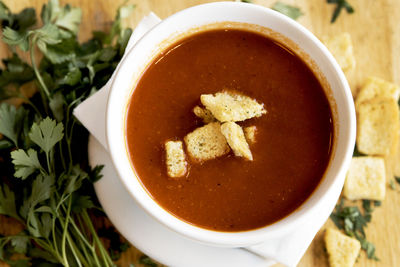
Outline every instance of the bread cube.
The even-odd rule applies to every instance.
[[[387,155],[394,150],[397,143],[399,124],[399,109],[397,103],[391,99],[381,99],[377,98],[360,103],[357,107],[357,146],[359,151],[368,155]]]
[[[202,119],[205,124],[216,121],[215,120],[215,119],[211,112],[208,110],[204,108],[198,107],[200,106],[195,106],[193,110],[194,114],[198,117]]]
[[[353,52],[353,48],[350,34],[346,32],[345,33],[323,38],[323,42],[335,58],[342,70],[347,73],[352,71],[355,67],[356,63]]]
[[[350,168],[347,173],[343,193],[346,198],[350,200],[364,199],[377,200],[381,201],[385,199],[386,177],[385,166],[384,159],[380,157],[353,157],[351,163]]]
[[[219,92],[214,95],[210,94],[203,94],[200,98],[202,103],[212,114],[218,121],[222,122],[226,122],[231,121],[231,122],[242,121],[255,117],[259,117],[267,112],[266,111],[263,106],[263,104],[259,104],[256,100],[250,98],[250,97],[231,92],[225,92]]]
[[[357,106],[364,101],[373,99],[378,98],[382,98],[393,99],[396,103],[399,99],[400,93],[400,87],[395,84],[391,83],[379,78],[375,77],[369,77],[364,84],[360,90],[358,94],[355,102]]]
[[[222,133],[225,137],[229,145],[233,151],[235,155],[236,156],[243,157],[248,160],[252,161],[253,159],[248,143],[246,141],[244,133],[242,129],[239,125],[234,122],[226,122],[221,125],[221,131]]]
[[[325,244],[329,257],[329,267],[350,267],[354,266],[356,260],[360,250],[361,246],[359,241],[344,234],[337,230],[331,228],[327,228],[325,234]]]
[[[249,126],[244,128],[244,133],[246,140],[249,144],[254,144],[256,141],[256,135],[257,127],[255,126]]]
[[[192,132],[185,136],[184,140],[187,148],[188,153],[193,160],[197,161],[204,161],[216,158],[224,155],[229,153],[230,149],[224,136],[221,131],[220,123],[214,122],[206,125],[202,127],[197,128]]]
[[[187,163],[185,157],[185,155],[181,141],[167,141],[165,144],[167,172],[169,176],[173,178],[177,177],[181,177],[185,175],[187,171]]]

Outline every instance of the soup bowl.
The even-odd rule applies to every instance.
[[[351,158],[355,142],[355,112],[351,92],[345,77],[339,66],[327,49],[315,36],[297,22],[279,13],[264,7],[244,3],[230,2],[219,2],[197,6],[183,10],[167,18],[153,28],[141,38],[123,59],[116,71],[108,101],[106,115],[106,135],[110,154],[120,179],[127,190],[143,209],[160,222],[185,237],[210,245],[228,247],[240,247],[252,245],[274,238],[286,235],[308,220],[313,220],[321,210],[327,208],[326,203],[331,203],[329,209],[333,207],[339,196]],[[298,54],[312,69],[324,87],[333,113],[334,136],[332,144],[332,154],[323,178],[318,186],[307,200],[301,206],[284,218],[274,223],[261,228],[238,232],[221,232],[205,229],[191,224],[176,217],[164,209],[151,197],[142,184],[133,167],[127,147],[126,132],[126,120],[129,101],[136,85],[146,68],[159,53],[178,40],[194,33],[216,28],[235,28],[239,26],[243,28],[262,33],[285,44]]]

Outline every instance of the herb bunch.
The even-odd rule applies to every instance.
[[[114,266],[112,258],[100,239],[94,227],[89,212],[101,213],[93,188],[93,183],[101,178],[101,165],[91,169],[87,163],[87,143],[88,133],[72,115],[73,108],[99,89],[108,81],[123,54],[132,30],[121,26],[121,20],[128,15],[134,6],[125,6],[118,9],[117,15],[109,33],[101,32],[93,32],[93,38],[83,44],[77,41],[78,30],[81,20],[81,10],[68,5],[60,6],[58,0],[50,0],[41,10],[41,26],[37,27],[36,14],[34,9],[28,7],[17,14],[12,13],[4,3],[0,0],[0,17],[4,42],[8,44],[12,54],[9,58],[3,60],[4,66],[0,73],[0,132],[4,138],[0,138],[0,214],[10,217],[18,221],[23,229],[19,234],[11,236],[0,236],[0,260],[14,266]],[[3,101],[11,98],[20,98],[24,103],[18,108]],[[30,85],[36,87],[36,93],[31,97],[26,96],[22,88]],[[28,56],[31,63],[23,60],[21,54]],[[23,254],[16,261],[14,254]]]

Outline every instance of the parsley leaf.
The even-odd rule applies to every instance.
[[[303,14],[300,9],[300,8],[282,3],[283,2],[276,2],[272,7],[272,9],[285,15],[295,20],[297,20],[300,16],[304,15]]]
[[[5,86],[11,84],[21,85],[27,82],[32,80],[34,77],[33,69],[27,64],[20,59],[14,52],[11,58],[3,59],[3,64],[5,65],[5,69],[0,72],[0,92],[5,96],[0,96],[0,101],[10,97],[14,96],[14,92],[6,91]]]
[[[139,263],[144,265],[145,266],[152,267],[156,267],[159,265],[155,263],[151,258],[146,255],[142,255],[139,260]]]
[[[35,150],[31,149],[27,150],[27,154],[24,150],[20,149],[11,152],[11,156],[13,160],[12,163],[14,164],[15,170],[15,177],[20,178],[24,180],[25,179],[30,175],[36,171],[34,170],[39,170],[42,168],[38,158],[37,152]]]
[[[396,176],[395,177],[395,181],[399,184],[400,184],[400,177]]]
[[[11,105],[4,102],[0,104],[0,133],[4,135],[14,143],[17,148],[18,146],[18,138],[20,134],[22,126],[22,122],[27,113],[23,107],[18,108],[18,109]]]
[[[30,139],[40,147],[45,153],[49,153],[52,148],[53,148],[55,144],[62,140],[63,136],[63,123],[56,123],[56,121],[51,119],[47,117],[38,124],[34,123],[29,134]]]
[[[331,4],[335,4],[336,6],[333,13],[331,20],[331,23],[334,23],[337,19],[341,12],[341,11],[343,8],[350,14],[354,13],[354,9],[353,8],[347,1],[348,0],[327,0],[327,3]]]
[[[5,184],[0,184],[0,214],[4,215],[9,216],[18,220],[21,220],[17,212],[15,201],[15,195],[10,189],[7,184],[3,183]]]

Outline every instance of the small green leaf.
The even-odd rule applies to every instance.
[[[19,233],[21,234],[12,237],[11,240],[11,244],[14,248],[17,253],[25,254],[27,251],[28,244],[30,243],[30,237],[23,233]]]
[[[159,265],[155,263],[151,258],[146,255],[142,255],[139,260],[139,263],[145,265],[143,266],[156,267]]]
[[[395,190],[395,185],[394,180],[390,179],[392,180],[389,180],[389,185],[392,190]]]
[[[64,97],[61,92],[57,93],[50,98],[49,105],[52,112],[57,121],[60,122],[64,119]]]
[[[300,8],[282,3],[283,2],[276,2],[272,7],[272,9],[285,15],[295,20],[297,20],[300,16],[304,15],[303,14],[300,9]]]
[[[17,148],[18,146],[18,140],[21,130],[23,120],[26,115],[26,110],[22,107],[16,109],[15,106],[11,105],[7,103],[0,103],[0,133],[8,138],[14,143]]]
[[[53,146],[63,139],[63,123],[56,123],[56,121],[46,117],[46,118],[39,123],[40,124],[34,123],[32,126],[31,130],[29,134],[29,138],[40,147],[42,148],[45,153],[49,153]]]
[[[67,6],[63,8],[61,12],[59,14],[57,19],[55,23],[58,27],[68,30],[76,35],[78,31],[80,23],[81,23],[81,18],[82,14],[81,9],[77,8],[71,8],[68,4]]]
[[[60,84],[66,84],[72,86],[73,86],[79,83],[81,79],[82,75],[80,69],[75,67],[70,70],[60,82]]]
[[[11,191],[7,184],[3,183],[2,185],[0,182],[0,215],[4,215],[20,220],[20,218],[17,212],[15,200],[15,195],[13,191]]]
[[[21,33],[10,28],[11,27],[6,27],[3,31],[3,41],[9,45],[14,46],[18,46],[24,51],[28,51],[29,45],[29,41],[28,37],[29,37],[28,33],[25,32]]]
[[[400,177],[396,176],[395,177],[395,181],[399,184],[400,184]]]
[[[29,149],[26,153],[23,149],[19,149],[11,152],[12,163],[14,164],[15,172],[15,177],[23,179],[23,180],[33,173],[37,170],[39,170],[42,168],[40,163],[38,159],[38,156],[36,151],[32,149]]]

